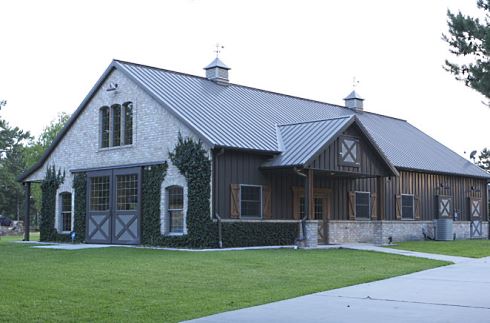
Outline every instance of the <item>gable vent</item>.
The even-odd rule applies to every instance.
[[[228,71],[231,69],[226,65],[217,57],[208,65],[204,69],[206,72],[206,78],[215,82],[219,84],[226,84],[229,82],[228,75]]]

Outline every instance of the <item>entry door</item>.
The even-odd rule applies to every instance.
[[[87,195],[86,240],[89,243],[140,244],[140,214],[141,168],[129,168],[125,169],[108,170],[91,172],[87,174]]]

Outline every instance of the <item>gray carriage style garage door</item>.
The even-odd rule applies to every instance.
[[[93,243],[132,244],[140,244],[140,222],[141,168],[128,168],[124,169],[105,170],[90,172],[87,175],[87,202],[86,231],[87,243]]]

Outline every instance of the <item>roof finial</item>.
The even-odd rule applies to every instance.
[[[353,90],[355,90],[357,85],[359,84],[359,81],[357,80],[355,76],[353,78]]]
[[[216,57],[218,58],[222,48],[223,50],[224,48],[224,46],[218,43],[216,43],[216,51],[215,49]]]

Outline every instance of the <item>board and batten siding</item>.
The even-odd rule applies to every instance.
[[[486,180],[484,179],[401,170],[400,177],[383,177],[355,178],[336,175],[332,176],[329,172],[315,171],[314,178],[314,188],[328,188],[331,192],[329,196],[331,200],[330,220],[348,220],[348,193],[355,191],[371,192],[377,195],[378,210],[377,219],[381,220],[396,220],[396,196],[403,194],[412,194],[418,197],[420,220],[426,221],[435,219],[437,214],[436,203],[438,194],[451,196],[453,200],[453,209],[459,213],[459,220],[466,221],[470,220],[468,213],[468,197],[480,198],[482,202],[482,220],[488,220]],[[298,175],[291,169],[260,169],[260,167],[270,156],[228,150],[216,158],[216,165],[215,179],[216,187],[216,211],[223,218],[230,218],[230,184],[241,184],[268,185],[271,189],[271,203],[272,219],[294,219],[293,212],[293,187],[304,187],[304,178]],[[442,189],[439,184],[444,184]]]
[[[365,137],[361,132],[358,126],[354,124],[344,131],[340,137],[338,138],[315,157],[307,166],[307,167],[315,169],[327,170],[337,172],[341,172],[361,174],[369,176],[386,176],[390,175],[390,172],[374,147]],[[345,166],[339,162],[341,142],[343,136],[347,136],[355,138],[359,140],[359,145],[360,163],[359,167]]]

